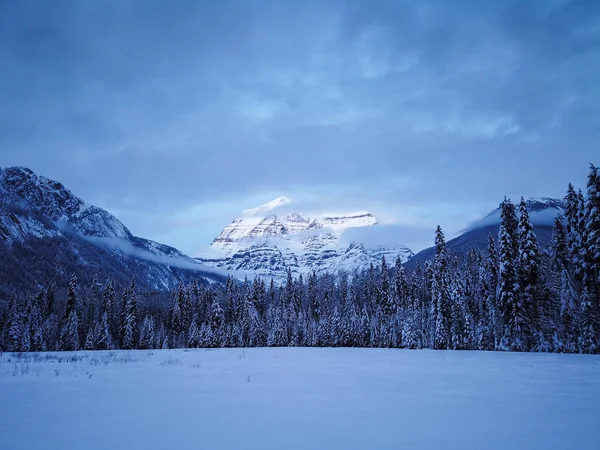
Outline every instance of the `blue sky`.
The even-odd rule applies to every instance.
[[[207,244],[238,213],[282,195],[290,197],[298,211],[318,212],[368,210],[379,216],[388,227],[397,227],[399,238],[416,250],[430,244],[435,225],[440,223],[450,236],[497,206],[503,196],[562,196],[569,180],[582,187],[589,162],[599,163],[600,120],[600,1],[243,1],[4,1],[0,4],[0,166],[21,165],[62,182],[81,197],[114,213],[136,234],[171,244],[191,254]]]

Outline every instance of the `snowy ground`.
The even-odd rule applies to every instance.
[[[356,349],[242,349],[50,353],[19,355],[6,353],[0,357],[0,449],[82,449],[395,449],[600,449],[600,357],[584,355],[527,354]]]

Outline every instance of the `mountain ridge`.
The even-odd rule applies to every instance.
[[[405,261],[412,256],[412,252],[405,246],[381,246],[369,248],[359,242],[345,242],[343,237],[345,230],[359,228],[371,228],[379,223],[376,217],[368,212],[357,212],[342,214],[305,215],[297,212],[279,213],[278,208],[293,202],[288,197],[279,197],[274,200],[258,207],[246,210],[226,226],[212,242],[208,252],[197,256],[198,260],[211,266],[240,272],[249,275],[256,275],[281,279],[285,278],[288,267],[295,275],[314,271],[319,273],[343,270],[351,272],[368,268],[371,263],[379,264],[383,255],[394,260],[398,257]]]
[[[18,272],[31,268],[32,273],[38,273],[31,282],[39,286],[50,281],[52,270],[59,277],[53,265],[59,258],[69,260],[71,270],[85,276],[84,266],[92,264],[103,273],[116,278],[120,276],[117,269],[136,278],[142,287],[152,290],[163,290],[173,287],[183,280],[202,278],[207,282],[221,282],[224,278],[213,269],[205,267],[192,258],[172,247],[133,235],[126,226],[114,216],[101,208],[88,204],[69,190],[61,183],[36,174],[28,168],[17,166],[0,169],[0,241],[2,257],[0,261],[6,268],[5,272],[12,271],[14,280],[28,277]],[[32,247],[35,240],[37,247],[53,249],[42,257]],[[11,290],[11,278],[3,278],[4,290]],[[37,261],[27,261],[28,257],[34,255]],[[20,251],[21,265],[15,257]],[[44,267],[37,271],[36,265]],[[79,256],[71,259],[72,254]]]

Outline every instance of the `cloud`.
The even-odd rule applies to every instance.
[[[127,213],[121,217],[134,232],[193,251],[210,240],[238,213],[283,194],[307,203],[314,212],[332,209],[378,209],[392,219],[406,217],[407,207],[420,209],[410,217],[425,229],[435,222],[457,231],[477,214],[484,215],[505,196],[561,196],[568,181],[582,185],[598,139],[600,48],[599,1],[499,2],[383,1],[232,2],[209,3],[186,0],[167,5],[162,2],[75,2],[58,0],[50,6],[31,1],[0,3],[0,166],[23,165],[58,180],[91,203]],[[456,211],[439,206],[458,205]]]
[[[128,255],[144,260],[153,262],[170,267],[174,267],[182,269],[197,271],[225,276],[225,271],[205,266],[190,259],[171,257],[161,255],[157,255],[149,251],[136,247],[129,242],[118,238],[111,238],[92,236],[84,236],[84,238],[95,245],[106,248],[116,250]]]

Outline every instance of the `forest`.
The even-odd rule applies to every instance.
[[[66,350],[295,346],[410,348],[587,353],[599,353],[600,307],[600,170],[592,165],[588,177],[585,193],[569,184],[565,198],[567,205],[564,215],[555,218],[551,246],[540,248],[524,200],[516,205],[506,198],[502,201],[500,230],[497,236],[490,235],[487,249],[470,249],[464,254],[453,254],[448,251],[442,228],[438,226],[434,234],[436,254],[432,261],[417,262],[415,269],[408,271],[398,260],[393,263],[384,260],[361,273],[310,274],[296,276],[288,269],[287,280],[281,284],[261,279],[239,281],[230,276],[224,283],[206,283],[204,279],[181,285],[171,292],[152,292],[136,288],[135,278],[124,287],[111,280],[80,283],[74,275],[67,286],[50,285],[34,293],[13,293],[0,311],[0,350],[17,352]]]

